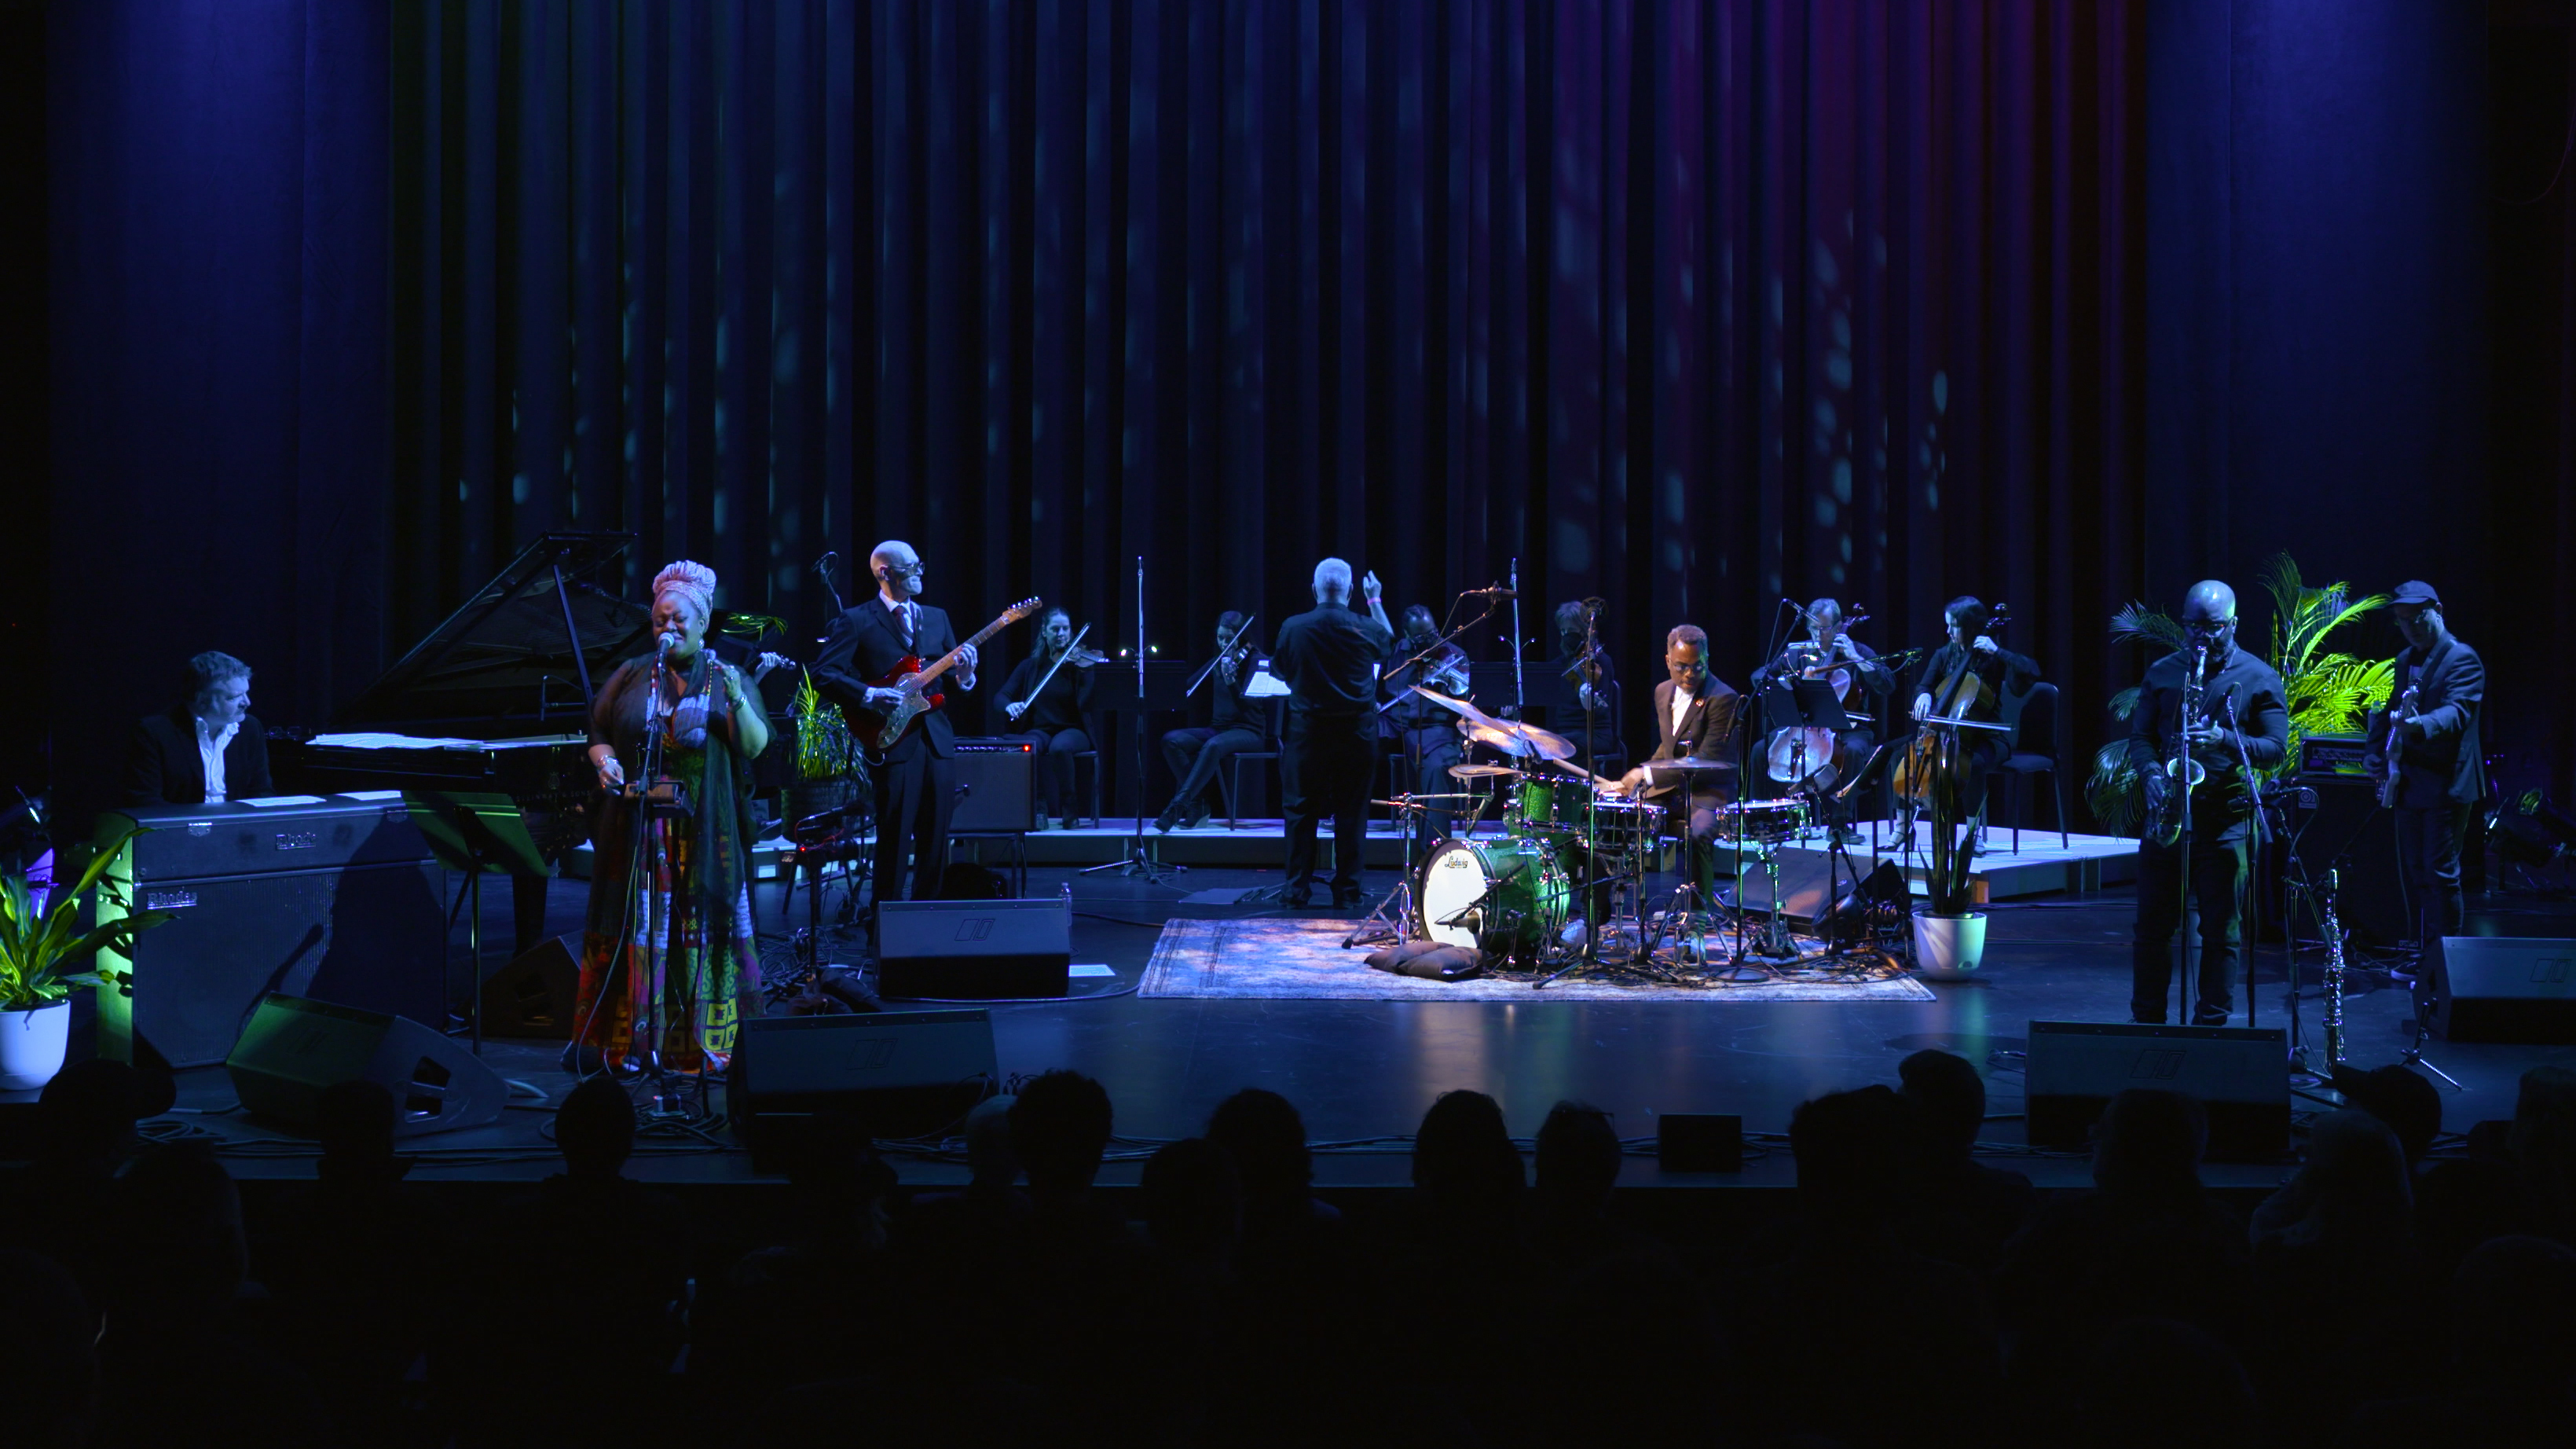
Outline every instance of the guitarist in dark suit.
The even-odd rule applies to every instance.
[[[1646,763],[1625,773],[1618,785],[1622,792],[1650,799],[1662,799],[1684,827],[1692,857],[1692,879],[1705,886],[1710,880],[1708,844],[1715,836],[1732,787],[1725,775],[1713,773],[1683,777],[1667,771],[1659,782],[1654,763],[1686,758],[1725,759],[1733,755],[1733,736],[1740,698],[1735,689],[1711,675],[1706,663],[1707,635],[1696,625],[1682,624],[1669,631],[1666,657],[1669,677],[1652,691],[1659,744]]]
[[[250,666],[229,655],[209,650],[189,659],[182,701],[168,711],[140,720],[130,741],[126,805],[185,805],[263,796],[273,792],[265,738],[260,722],[250,714]]]
[[[924,566],[910,544],[889,540],[872,551],[871,567],[881,587],[877,596],[844,612],[831,626],[813,672],[819,688],[845,707],[883,716],[902,701],[901,691],[876,682],[895,677],[906,658],[927,663],[958,647],[957,634],[944,610],[917,602],[924,591]],[[954,806],[953,725],[944,710],[932,709],[870,762],[879,839],[872,874],[874,902],[935,897],[946,858],[948,832]],[[976,658],[971,647],[962,651],[954,675],[957,690],[974,689]],[[908,856],[914,864],[908,897],[904,891],[903,868]]]
[[[2479,654],[2448,632],[2438,595],[2428,583],[2408,580],[2393,593],[2393,615],[2408,647],[2396,657],[2391,707],[2374,721],[2367,761],[2373,777],[2385,780],[2392,752],[2400,766],[2394,788],[2387,791],[2419,942],[2418,971],[2434,965],[2442,937],[2458,933],[2462,918],[2461,855],[2468,828],[2487,791],[2480,726],[2485,674]],[[2410,713],[2404,706],[2410,687],[2414,692]]]

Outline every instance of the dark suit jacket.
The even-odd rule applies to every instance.
[[[194,718],[184,708],[140,719],[130,742],[126,804],[134,806],[204,804],[207,784],[198,746]],[[228,800],[274,794],[264,732],[258,717],[246,715],[223,754]]]
[[[927,663],[955,648],[958,641],[944,609],[916,602],[919,613],[917,636],[910,649],[903,643],[900,626],[879,596],[872,596],[834,620],[813,670],[818,688],[849,712],[874,714],[864,703],[868,681],[887,677],[908,653]],[[945,759],[951,753],[955,727],[944,709],[932,709],[916,720],[883,758],[897,763],[926,755]],[[934,688],[952,696],[962,692],[953,671]]]
[[[1649,760],[1669,760],[1692,756],[1704,758],[1727,758],[1732,756],[1732,734],[1741,696],[1712,674],[1704,681],[1676,731],[1672,717],[1672,704],[1675,686],[1669,678],[1657,684],[1654,691],[1654,713],[1660,744]],[[1668,786],[1646,790],[1648,796],[1663,795],[1678,787]],[[1713,793],[1704,786],[1696,794]]]
[[[2474,650],[2457,639],[2448,637],[2423,656],[2411,648],[2397,656],[2392,709],[2411,682],[2418,690],[2415,707],[2423,734],[2403,741],[2400,754],[2404,783],[2400,806],[2431,809],[2443,803],[2470,804],[2482,800],[2486,792],[2480,724],[2484,687],[2483,663]],[[2384,710],[2372,721],[2368,762],[2374,776],[2383,768],[2390,713]]]

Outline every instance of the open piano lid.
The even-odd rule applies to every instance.
[[[601,585],[634,539],[628,534],[567,532],[546,534],[522,550],[504,569],[334,717],[335,730],[400,727],[469,738],[498,738],[541,719],[581,721],[587,710],[581,664],[594,690],[619,661],[645,651],[651,634],[649,609],[626,601]],[[579,643],[579,665],[568,641],[568,626]]]

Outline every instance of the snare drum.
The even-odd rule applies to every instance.
[[[1550,843],[1525,838],[1482,841],[1447,841],[1436,848],[1423,866],[1417,895],[1420,931],[1440,943],[1477,948],[1489,955],[1533,959],[1558,936],[1568,920],[1572,893],[1569,879]]]
[[[1720,832],[1736,827],[1740,818],[1740,840],[1767,845],[1784,843],[1802,834],[1808,826],[1808,801],[1802,797],[1785,797],[1744,802],[1720,816]]]
[[[1659,833],[1665,810],[1658,802],[1631,799],[1605,792],[1597,792],[1592,803],[1592,840],[1596,852],[1607,857],[1641,854],[1651,849]]]

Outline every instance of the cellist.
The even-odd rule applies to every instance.
[[[1975,596],[1960,596],[1944,607],[1948,642],[1926,660],[1913,712],[1916,719],[1947,717],[1990,723],[2001,722],[2005,699],[2023,697],[2039,676],[2039,666],[2029,657],[2003,649],[1987,631],[1992,611]],[[1960,731],[1965,778],[1961,782],[1960,807],[1964,818],[1981,821],[1987,775],[2011,753],[2010,735],[1991,731]]]
[[[1813,677],[1831,682],[1854,727],[1835,737],[1829,760],[1810,760],[1811,770],[1829,763],[1835,768],[1835,778],[1845,778],[1866,763],[1877,742],[1873,725],[1880,715],[1879,704],[1894,690],[1895,676],[1868,645],[1851,639],[1842,606],[1836,599],[1822,597],[1798,612],[1806,635],[1787,644],[1777,656],[1753,675],[1757,695],[1774,682]]]

